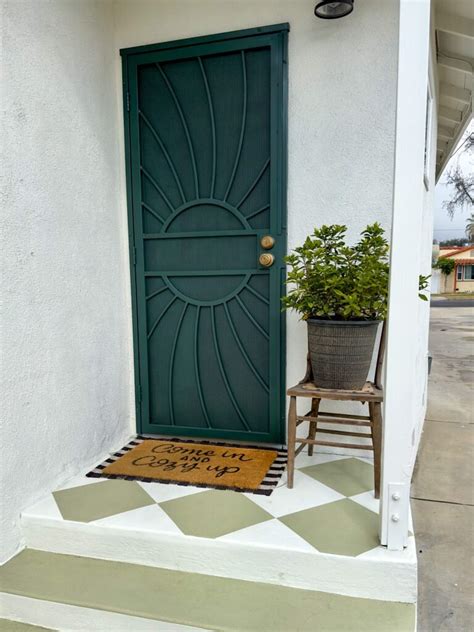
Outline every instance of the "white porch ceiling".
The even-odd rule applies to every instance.
[[[473,112],[474,64],[474,0],[435,0],[435,25],[437,66],[439,81],[437,149],[436,162],[437,179],[445,167],[458,141],[472,118]]]

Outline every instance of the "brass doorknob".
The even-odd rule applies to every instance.
[[[267,250],[272,248],[273,247],[275,243],[275,239],[270,235],[266,235],[261,238],[260,243],[262,248],[267,249]]]
[[[273,254],[269,253],[262,253],[259,257],[259,263],[264,267],[271,267],[274,262],[275,258]]]

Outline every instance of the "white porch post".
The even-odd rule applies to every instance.
[[[407,542],[409,497],[412,468],[415,417],[418,412],[415,406],[415,360],[417,345],[416,315],[418,311],[418,285],[423,199],[423,170],[430,25],[430,0],[400,0],[397,107],[396,114],[396,130],[390,284],[385,389],[381,516],[381,542],[390,549],[402,549]]]

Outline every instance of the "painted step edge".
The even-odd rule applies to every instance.
[[[417,561],[404,562],[391,560],[354,558],[320,553],[311,554],[301,551],[277,549],[269,547],[184,536],[161,534],[72,522],[65,522],[22,516],[22,531],[28,548],[99,559],[132,563],[161,568],[278,585],[355,597],[407,603],[415,603],[417,594]]]
[[[103,632],[107,630],[118,632],[203,632],[204,628],[198,628],[190,626],[132,616],[118,613],[56,602],[47,601],[19,595],[4,593],[0,593],[1,617],[10,620],[60,631],[73,631]]]
[[[226,579],[152,567],[30,550],[26,550],[0,571],[1,581],[7,593],[32,599],[30,610],[41,601],[73,605],[95,611],[103,611],[196,628],[234,632],[270,630],[314,630],[315,621],[321,630],[343,630],[380,632],[382,626],[386,632],[410,632],[414,629],[416,606],[412,604],[363,599],[231,579]],[[52,627],[66,627],[62,619]],[[90,630],[78,624],[71,629]]]

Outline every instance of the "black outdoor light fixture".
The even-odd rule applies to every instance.
[[[314,12],[315,16],[324,19],[335,19],[346,16],[352,12],[354,3],[354,0],[342,0],[338,1],[324,0],[317,3]]]

